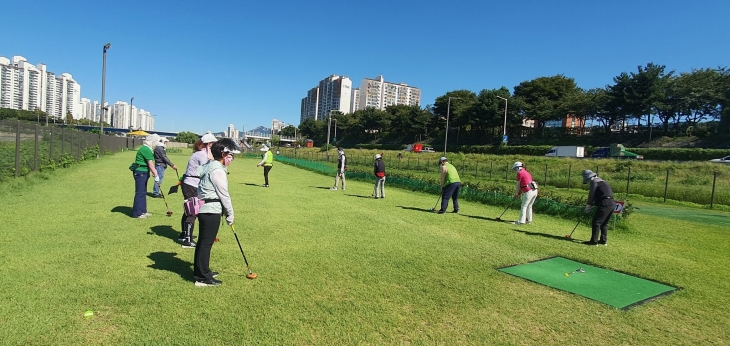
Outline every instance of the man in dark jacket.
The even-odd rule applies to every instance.
[[[373,194],[374,198],[385,198],[385,192],[384,188],[385,178],[385,163],[383,162],[381,154],[376,154],[374,164],[374,174],[376,178],[376,181]]]
[[[612,189],[609,184],[597,176],[598,175],[590,170],[586,170],[582,173],[584,185],[590,182],[589,193],[585,210],[586,214],[590,212],[594,204],[597,208],[592,223],[592,236],[590,241],[583,242],[587,245],[607,245],[607,237],[608,223],[615,208],[615,203]]]
[[[154,151],[155,167],[159,177],[159,182],[154,184],[153,193],[153,198],[162,198],[161,194],[160,189],[164,175],[165,170],[168,165],[172,167],[175,171],[177,168],[169,159],[166,154],[166,145],[169,140],[165,137],[161,137]]]

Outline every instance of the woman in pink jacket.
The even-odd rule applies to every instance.
[[[537,183],[533,181],[531,174],[525,169],[523,163],[518,161],[514,163],[512,169],[517,172],[516,178],[517,182],[516,187],[516,191],[514,197],[515,199],[522,196],[521,210],[519,220],[512,223],[518,225],[527,223],[528,224],[532,223],[533,217],[532,208],[538,194],[537,189]]]

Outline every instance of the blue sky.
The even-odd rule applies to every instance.
[[[730,65],[730,1],[559,1],[434,1],[430,0],[310,1],[73,1],[11,1],[2,5],[0,56],[24,55],[31,64],[44,63],[56,74],[68,72],[82,85],[82,98],[101,99],[102,46],[108,41],[106,98],[109,102],[134,100],[135,105],[155,113],[157,131],[223,131],[231,122],[239,129],[270,125],[272,117],[292,124],[299,124],[300,102],[308,90],[330,74],[347,75],[357,87],[362,79],[384,74],[386,81],[411,84],[422,89],[422,106],[433,103],[436,97],[455,89],[482,90],[505,86],[511,90],[522,81],[559,74],[574,78],[579,86],[586,89],[612,84],[612,77],[652,61],[677,71]]]

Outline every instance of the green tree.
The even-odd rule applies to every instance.
[[[317,143],[326,143],[326,132],[327,130],[325,121],[319,120],[315,120],[309,117],[300,123],[299,128],[301,131],[301,137],[304,139],[311,139]]]
[[[199,139],[199,135],[195,133],[186,131],[183,131],[178,133],[176,138],[175,141],[184,143],[193,144]]]
[[[280,133],[282,136],[293,137],[295,136],[295,132],[297,135],[299,132],[298,128],[297,130],[293,125],[289,125],[281,129]]]
[[[526,117],[537,121],[538,127],[544,127],[545,122],[552,120],[558,120],[566,116],[566,108],[567,98],[579,90],[573,78],[565,77],[563,74],[550,77],[541,77],[528,81],[523,82],[514,87],[514,96],[520,99],[520,102],[515,102],[516,105],[521,104],[522,109],[520,110]]]

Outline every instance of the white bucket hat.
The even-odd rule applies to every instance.
[[[269,150],[269,148],[265,145],[263,145],[260,150],[260,151],[264,152]]]
[[[217,140],[213,134],[207,133],[201,137],[202,142],[206,144],[209,143],[216,142]]]
[[[517,171],[519,167],[524,167],[523,163],[519,161],[518,161],[514,163],[512,169],[513,170]]]

